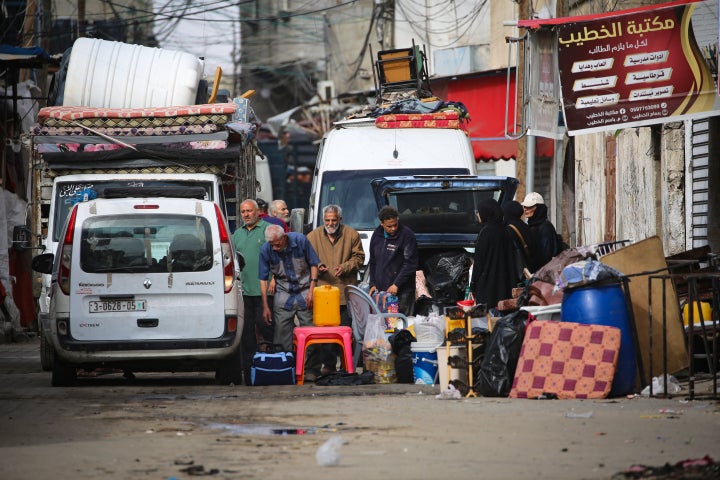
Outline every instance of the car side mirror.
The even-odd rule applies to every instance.
[[[31,262],[31,266],[32,270],[45,274],[51,274],[52,272],[54,260],[54,254],[50,253],[46,253],[33,257]]]
[[[12,246],[18,251],[23,252],[31,248],[31,241],[32,233],[28,227],[24,225],[16,225],[13,229]]]
[[[246,264],[244,257],[241,252],[236,252],[236,259],[238,266],[238,267],[241,272],[245,268]]]

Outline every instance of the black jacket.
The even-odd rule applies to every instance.
[[[381,291],[385,291],[393,284],[397,285],[399,291],[410,289],[415,290],[415,277],[419,262],[418,257],[417,241],[414,233],[410,228],[400,224],[396,237],[386,237],[382,226],[378,226],[371,236],[369,262],[369,278],[370,286],[374,286]]]

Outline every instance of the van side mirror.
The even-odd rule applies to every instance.
[[[12,247],[18,251],[23,252],[31,248],[31,241],[32,233],[28,227],[24,225],[17,225],[13,227]]]
[[[45,274],[51,274],[52,272],[54,260],[54,254],[50,253],[46,253],[33,257],[31,262],[31,266],[32,270]]]
[[[295,208],[291,210],[290,216],[289,227],[290,231],[298,233],[303,233],[304,224],[305,208]]]
[[[244,257],[241,252],[236,252],[236,260],[238,265],[239,271],[243,271],[244,267],[245,269],[246,263]]]

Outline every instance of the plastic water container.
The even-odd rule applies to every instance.
[[[468,380],[468,368],[448,368],[447,359],[451,356],[459,356],[462,358],[467,358],[466,351],[466,346],[460,345],[451,345],[449,348],[449,356],[448,353],[448,347],[444,345],[437,348],[438,369],[440,389],[443,391],[447,389],[450,381],[455,380],[459,380],[467,384]]]
[[[693,302],[693,316],[694,326],[701,326],[701,316],[706,327],[712,325],[712,308],[710,302],[704,301],[697,302]],[[682,308],[683,321],[685,327],[689,327],[690,315],[690,305],[686,302]]]
[[[194,55],[184,52],[89,38],[79,38],[74,42],[69,60],[63,96],[63,106],[82,106],[112,108],[137,108],[191,105],[195,104],[199,82],[202,76],[204,66],[201,60]]]
[[[593,285],[575,288],[566,288],[563,293],[563,298],[561,310],[561,320],[565,322],[611,326],[621,329],[621,343],[616,370],[609,396],[616,396],[625,395],[633,392],[637,370],[629,316],[623,291],[620,284],[615,284]]]
[[[548,320],[561,321],[561,305],[563,304],[557,303],[559,304],[554,304],[542,306],[527,306],[521,307],[521,310],[524,310],[535,316],[537,320]]]
[[[340,293],[339,288],[331,285],[324,285],[315,288],[313,292],[313,324],[316,326],[337,326],[341,324],[340,313]]]
[[[420,384],[435,385],[438,373],[438,358],[437,353],[438,343],[411,342],[411,350],[413,362],[413,371],[415,383]]]

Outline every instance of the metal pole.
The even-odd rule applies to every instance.
[[[535,135],[527,135],[526,162],[526,172],[525,191],[526,193],[534,191],[534,174],[535,152]]]

